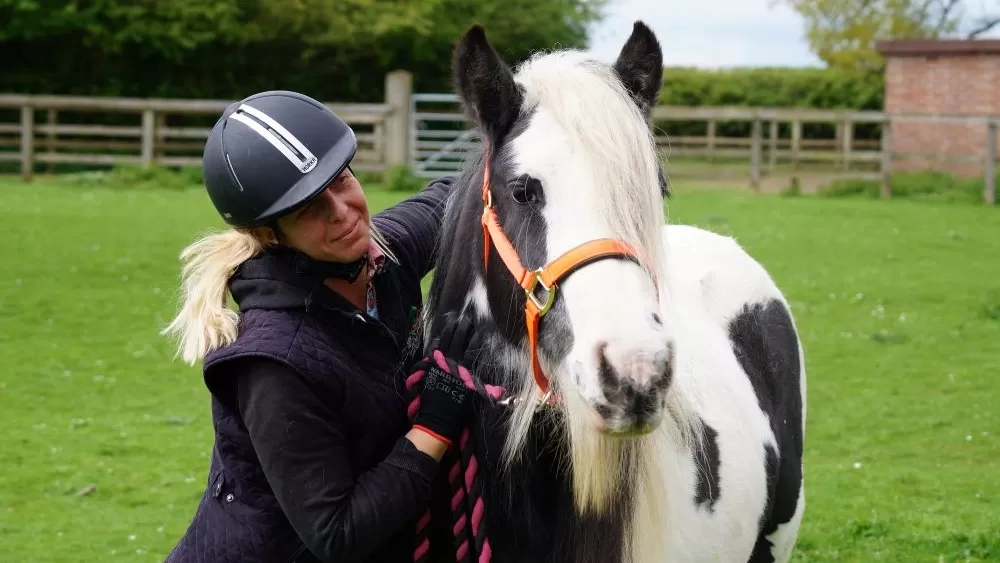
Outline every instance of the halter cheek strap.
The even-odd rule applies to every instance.
[[[542,394],[542,403],[552,403],[554,399],[549,380],[542,370],[538,354],[539,326],[541,319],[551,308],[555,300],[559,282],[581,267],[600,260],[613,258],[628,260],[640,263],[637,253],[632,247],[623,241],[605,238],[592,240],[571,249],[539,269],[529,270],[523,266],[517,252],[503,230],[493,207],[490,180],[489,155],[486,151],[482,195],[484,208],[481,220],[484,240],[484,268],[488,268],[489,251],[492,244],[509,272],[525,293],[525,321],[531,356],[531,365],[535,382]],[[541,300],[535,293],[539,285],[546,293]]]

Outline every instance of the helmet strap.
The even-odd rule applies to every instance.
[[[349,283],[354,283],[358,278],[368,263],[369,257],[367,252],[358,259],[351,262],[337,262],[317,260],[306,255],[297,250],[291,249],[294,254],[292,259],[294,268],[297,273],[319,277],[324,279],[332,278],[345,280]]]

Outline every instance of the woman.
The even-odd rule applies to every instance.
[[[203,358],[204,381],[211,393],[215,436],[207,488],[188,531],[166,559],[181,562],[321,561],[386,563],[412,561],[414,522],[428,506],[438,461],[471,416],[472,394],[453,376],[424,387],[416,420],[409,423],[404,378],[420,355],[419,315],[422,279],[432,267],[438,231],[451,180],[435,181],[417,195],[371,218],[361,186],[348,166],[356,151],[354,131],[321,103],[292,91],[259,92],[227,108],[212,130],[204,151],[204,179],[212,203],[232,229],[200,239],[182,252],[184,301],[180,312],[164,332],[178,336],[181,356],[191,364]],[[436,346],[457,363],[476,350],[470,320],[451,320]],[[225,307],[227,288],[238,306],[238,314]]]

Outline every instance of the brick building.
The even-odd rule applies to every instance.
[[[1000,116],[1000,40],[898,40],[881,42],[876,47],[886,57],[884,110],[889,113],[929,115]],[[974,176],[983,174],[983,164],[975,162],[953,163],[935,162],[935,156],[983,158],[985,152],[987,129],[985,124],[933,122],[927,121],[895,122],[891,133],[895,153],[922,153],[921,156],[894,159],[893,168],[910,170],[930,167],[946,170],[962,176]]]

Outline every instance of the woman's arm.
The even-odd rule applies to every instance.
[[[414,441],[402,436],[388,456],[370,471],[355,476],[348,461],[348,439],[337,413],[320,400],[294,370],[276,361],[260,360],[248,365],[236,380],[236,396],[240,411],[267,479],[284,513],[308,549],[323,561],[349,562],[362,561],[406,524],[418,517],[428,504],[437,463],[447,446],[419,429],[410,430]]]

